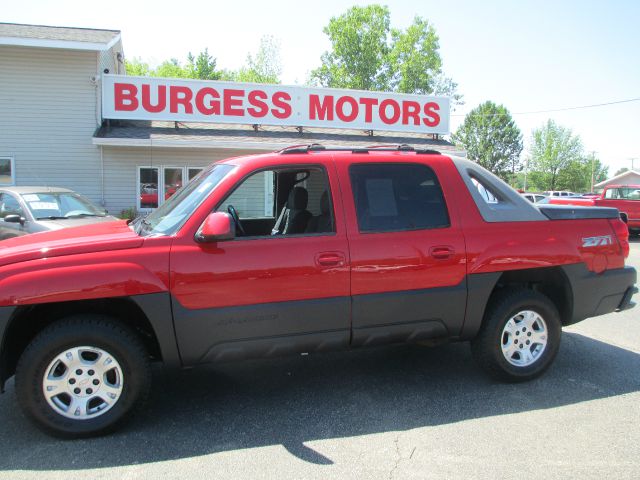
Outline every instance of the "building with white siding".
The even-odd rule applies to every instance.
[[[595,185],[594,188],[598,190],[601,190],[610,185],[640,185],[640,172],[632,169],[619,174]]]
[[[103,113],[103,84],[110,75],[124,75],[124,52],[119,31],[24,25],[0,23],[0,185],[43,185],[65,187],[79,192],[116,215],[127,209],[144,210],[157,206],[211,162],[232,156],[273,151],[292,145],[318,143],[334,146],[365,146],[387,144],[407,144],[417,148],[430,148],[443,151],[455,151],[454,146],[433,134],[416,132],[331,128],[321,126],[279,125],[260,125],[250,122],[232,124],[186,121],[106,117]]]

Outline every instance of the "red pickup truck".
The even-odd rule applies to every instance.
[[[629,251],[628,232],[616,209],[534,206],[499,179],[473,162],[401,146],[396,149],[326,149],[316,145],[216,162],[147,217],[32,235],[0,243],[0,383],[15,374],[15,388],[21,408],[41,429],[61,437],[81,437],[103,433],[124,422],[149,395],[151,360],[173,367],[187,367],[214,362],[403,342],[432,343],[470,340],[475,359],[493,376],[508,381],[528,380],[546,371],[558,351],[562,326],[632,306],[637,272],[624,264]]]
[[[611,185],[606,187],[600,195],[593,197],[549,197],[548,203],[560,205],[593,206],[597,206],[617,208],[622,213],[626,215],[628,226],[630,233],[636,235],[640,234],[640,185]]]

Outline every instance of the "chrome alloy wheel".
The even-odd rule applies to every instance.
[[[529,310],[524,310],[511,317],[507,322],[502,332],[501,339],[501,347],[504,358],[511,364],[518,367],[526,367],[531,365],[537,361],[546,349],[548,338],[547,327],[544,320],[537,312]]]
[[[115,405],[121,396],[123,387],[123,375],[122,368],[114,357],[107,352],[99,348],[90,346],[81,346],[69,349],[56,356],[46,369],[43,377],[42,384],[43,393],[47,402],[57,413],[71,419],[82,420],[95,418],[105,413]]]

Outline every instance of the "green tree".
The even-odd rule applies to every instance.
[[[520,157],[523,147],[522,134],[508,110],[504,106],[488,101],[470,111],[462,124],[452,136],[452,141],[466,150],[467,157],[514,185],[516,173],[523,169]]]
[[[139,57],[135,57],[130,60],[125,59],[125,70],[127,75],[136,76],[150,76],[151,70],[148,63],[144,62]]]
[[[189,78],[188,72],[186,68],[182,66],[178,60],[174,58],[163,62],[156,68],[151,71],[151,76],[157,77],[170,78]]]
[[[185,73],[188,78],[207,80],[220,80],[223,72],[216,70],[216,66],[217,60],[208,53],[208,48],[205,48],[205,50],[201,52],[195,58],[190,51],[187,58],[188,62],[185,68]]]
[[[184,78],[208,80],[224,80],[257,83],[269,83],[273,84],[280,83],[280,77],[282,69],[280,59],[280,44],[272,37],[266,36],[261,39],[256,55],[248,54],[246,62],[238,71],[222,70],[217,69],[217,60],[210,55],[207,47],[195,57],[190,51],[185,66],[177,59],[164,60],[157,68],[150,68],[149,64],[136,57],[129,61],[125,61],[127,74],[138,76],[148,76],[170,78]]]
[[[442,61],[439,52],[439,40],[434,27],[420,17],[415,17],[414,22],[404,31],[397,29],[391,29],[392,42],[389,56],[390,70],[392,74],[390,85],[393,89],[403,93],[432,93],[435,89],[436,74],[441,71]]]
[[[599,159],[597,159],[593,153],[570,161],[566,167],[558,173],[557,189],[562,190],[568,190],[576,192],[580,192],[591,191],[591,182],[592,168],[593,166],[594,185],[607,179],[608,167],[604,166]]]
[[[561,186],[561,175],[573,162],[580,161],[583,157],[583,147],[579,137],[573,135],[570,129],[558,125],[552,120],[548,120],[546,124],[533,130],[529,164],[530,172],[529,177],[531,186],[540,190],[558,190]]]
[[[369,90],[388,90],[390,77],[389,64],[389,58],[390,48],[388,40],[390,32],[390,15],[388,7],[377,5],[370,5],[363,7],[355,6],[339,17],[332,17],[323,31],[330,39],[332,46],[332,50],[323,54],[321,58],[322,66],[312,72],[312,79],[317,81],[320,85],[330,87]]]
[[[622,167],[615,172],[614,176],[616,176],[626,172],[630,170],[629,169],[625,167]]]
[[[273,37],[264,35],[261,39],[259,48],[255,56],[247,54],[246,64],[235,73],[231,73],[231,77],[235,80],[240,82],[261,83],[277,84],[281,83],[280,77],[282,70],[280,58],[280,43]]]
[[[390,27],[390,13],[388,7],[379,5],[354,6],[338,17],[333,17],[322,31],[328,36],[332,46],[331,50],[324,53],[321,58],[322,65],[311,73],[311,82],[326,87],[368,90],[397,91],[404,93],[452,95],[455,102],[461,103],[461,96],[455,93],[457,84],[442,74],[442,60],[439,53],[439,39],[433,26],[426,20],[416,16],[412,24],[404,31]]]

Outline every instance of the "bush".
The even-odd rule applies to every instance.
[[[121,211],[119,218],[128,220],[132,220],[138,216],[138,213],[134,207],[132,207]]]

